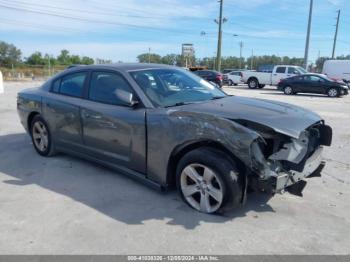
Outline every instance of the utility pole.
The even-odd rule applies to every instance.
[[[48,55],[48,69],[49,73],[48,71],[49,76],[51,76],[51,66],[50,59],[50,55]]]
[[[218,23],[218,39],[217,52],[217,56],[216,61],[217,59],[216,66],[217,71],[221,71],[221,54],[222,36],[222,25],[223,21],[222,17],[223,9],[223,0],[219,0],[220,4],[220,10],[219,17],[219,21],[214,20]]]
[[[339,24],[340,14],[340,12],[342,11],[338,10],[338,14],[337,19],[336,29],[334,39],[334,41],[332,55],[332,59],[336,58],[335,57],[335,52],[337,39],[338,31]]]
[[[308,60],[309,46],[310,37],[311,27],[312,18],[313,4],[313,0],[310,0],[310,6],[308,22],[307,34],[306,41],[305,51],[304,62],[304,68],[307,69]]]
[[[251,63],[250,69],[253,70],[253,64],[254,54],[254,50],[252,49]]]
[[[148,55],[148,63],[152,62],[151,61],[151,53],[150,55],[151,51],[151,49],[149,46],[148,52],[149,50]]]
[[[243,45],[244,47],[243,41],[241,41],[239,42],[240,50],[240,57],[239,66],[240,68],[238,69],[242,69],[242,57]]]

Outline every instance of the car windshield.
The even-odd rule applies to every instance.
[[[223,91],[206,81],[192,73],[181,69],[151,69],[147,70],[129,72],[131,75],[154,105],[160,107],[167,107],[210,100],[222,98],[227,96]]]

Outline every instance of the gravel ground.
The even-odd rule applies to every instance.
[[[270,199],[262,194],[250,194],[246,206],[234,212],[228,213],[224,216],[206,215],[193,211],[184,204],[176,192],[160,193],[115,172],[85,161],[64,155],[48,158],[41,157],[35,153],[28,136],[19,122],[16,111],[16,93],[24,88],[38,85],[38,82],[6,82],[5,94],[0,94],[0,254],[7,254],[205,254],[350,254],[350,194],[349,190],[350,182],[350,96],[338,99],[312,95],[285,96],[272,87],[256,90],[249,90],[244,86],[224,89],[231,94],[282,101],[306,107],[319,113],[334,130],[334,141],[332,147],[325,150],[327,164],[322,177],[309,179],[303,199],[289,194],[277,195]]]

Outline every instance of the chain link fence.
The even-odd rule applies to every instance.
[[[61,65],[53,66],[49,67],[46,65],[21,65],[17,66],[13,66],[12,68],[4,67],[0,67],[0,71],[2,72],[4,81],[22,81],[39,80],[43,80],[47,79],[61,71],[62,71],[67,67],[63,65]]]

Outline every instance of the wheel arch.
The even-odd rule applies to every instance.
[[[33,119],[36,115],[40,115],[40,113],[36,111],[32,111],[28,116],[27,121],[27,127],[29,132],[30,132],[31,126],[32,121]]]
[[[334,89],[336,89],[338,93],[338,97],[341,96],[341,91],[340,87],[335,86],[331,86],[327,88],[325,94],[329,95],[328,94],[329,90]]]
[[[173,187],[176,185],[176,169],[179,162],[184,155],[189,152],[196,149],[203,148],[201,147],[211,148],[223,154],[230,161],[234,163],[242,175],[243,189],[245,189],[247,182],[247,178],[246,176],[247,172],[247,168],[243,162],[228,149],[222,144],[216,141],[210,140],[203,140],[199,141],[194,141],[183,144],[176,147],[172,152],[169,158],[167,166],[167,175],[166,182],[168,186]]]
[[[259,85],[259,81],[257,77],[253,76],[252,76],[248,78],[247,83],[250,81],[255,80],[256,80]]]

